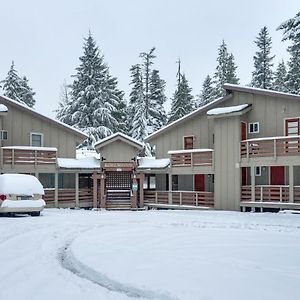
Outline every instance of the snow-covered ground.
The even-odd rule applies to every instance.
[[[106,212],[100,211],[67,210],[46,209],[40,217],[0,217],[0,299],[41,299],[45,300],[61,299],[65,300],[94,299],[132,299],[137,297],[143,299],[206,299],[231,299],[262,299],[266,300],[299,299],[300,265],[300,215],[284,214],[260,214],[207,211],[203,212],[193,211]]]

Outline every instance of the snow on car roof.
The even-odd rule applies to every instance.
[[[37,194],[44,195],[44,190],[42,185],[38,179],[34,176],[30,175],[18,174],[2,174],[4,175],[0,175],[0,194],[4,194],[5,195],[9,194],[26,195],[30,195]]]

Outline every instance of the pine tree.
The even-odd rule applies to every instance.
[[[292,41],[292,45],[287,49],[291,56],[288,62],[288,66],[289,68],[287,74],[287,88],[290,93],[300,94],[300,12],[298,12],[295,17],[287,20],[280,25],[276,30],[283,30],[283,41],[289,40]]]
[[[199,98],[198,107],[204,106],[205,105],[212,101],[214,99],[215,93],[213,86],[213,83],[211,78],[208,74],[203,83],[202,88],[201,94]]]
[[[73,76],[74,80],[71,86],[70,96],[70,100],[59,119],[68,124],[80,129],[89,135],[86,144],[90,146],[96,141],[109,135],[118,130],[120,125],[116,118],[118,117],[117,108],[123,102],[123,93],[117,89],[117,80],[109,74],[109,70],[104,61],[104,57],[100,53],[98,48],[90,32],[83,45],[84,54],[79,58],[81,63],[76,69],[77,73]]]
[[[236,71],[237,67],[235,64],[234,57],[232,53],[228,53],[227,46],[224,40],[223,40],[218,50],[217,64],[216,71],[214,75],[215,89],[215,97],[220,97],[224,95],[225,93],[223,86],[226,83],[238,84],[239,80],[236,74]]]
[[[70,85],[67,84],[65,80],[62,86],[61,85],[60,94],[59,99],[60,97],[59,106],[57,110],[55,110],[56,114],[56,118],[67,124],[70,124],[71,122],[71,115],[68,114],[68,110],[70,103]]]
[[[279,63],[276,71],[274,74],[274,81],[272,89],[281,92],[286,92],[288,91],[287,86],[287,72],[285,64],[283,60]]]
[[[149,110],[150,115],[152,119],[151,121],[152,125],[151,132],[153,132],[159,129],[166,124],[167,119],[166,114],[164,107],[164,104],[166,100],[166,97],[164,92],[165,90],[165,81],[160,78],[158,70],[153,70],[151,74],[150,83],[150,89],[149,103],[151,103]]]
[[[148,52],[142,52],[140,55],[143,61],[142,63],[144,76],[143,77],[144,81],[145,97],[146,117],[148,120],[149,115],[149,111],[150,105],[149,101],[150,93],[150,78],[151,70],[150,68],[153,63],[153,59],[157,57],[154,55],[155,47],[154,47]]]
[[[3,85],[4,95],[10,98],[30,107],[33,107],[35,104],[34,96],[35,94],[30,86],[29,87],[28,81],[29,81],[26,76],[22,77],[19,76],[17,71],[15,69],[14,65],[14,61],[12,61],[12,64],[6,78],[1,82]]]
[[[181,64],[180,59],[178,64],[177,83],[177,87],[174,94],[171,105],[171,110],[169,118],[168,123],[170,123],[186,115],[191,112],[194,108],[193,100],[193,96],[191,95],[192,89],[189,87],[188,82],[184,74],[181,74],[181,69],[180,71]]]
[[[271,53],[271,46],[272,42],[270,37],[266,26],[264,26],[259,33],[254,43],[258,46],[258,50],[253,58],[254,60],[254,70],[252,74],[252,81],[251,85],[255,87],[264,89],[268,89],[272,88],[273,74],[272,70],[273,64],[272,62],[275,56],[271,56],[270,51]]]

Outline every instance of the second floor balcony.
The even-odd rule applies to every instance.
[[[265,160],[269,158],[273,160],[280,158],[288,159],[288,157],[300,157],[300,136],[286,136],[282,137],[267,137],[263,138],[251,139],[241,141],[241,157],[242,161],[248,161],[252,159],[263,159]]]

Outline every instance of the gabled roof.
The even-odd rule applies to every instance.
[[[229,92],[235,91],[249,93],[261,95],[271,96],[274,97],[290,99],[295,100],[300,100],[300,95],[293,94],[289,93],[279,92],[277,91],[264,89],[251,87],[243,86],[232,84],[227,84],[227,83],[223,85],[223,87],[224,89]]]
[[[96,142],[94,146],[95,148],[99,148],[103,147],[108,144],[114,141],[119,140],[120,140],[133,146],[138,149],[142,150],[143,148],[143,143],[127,135],[120,132],[118,132],[116,133],[111,135],[107,137],[100,140],[101,141]]]
[[[234,96],[231,94],[229,94],[225,96],[212,101],[204,106],[200,107],[192,112],[173,122],[149,135],[145,138],[145,141],[148,142],[155,138],[161,134],[166,132],[171,129],[185,122],[190,119],[194,118],[194,117],[203,113],[216,106],[216,105],[221,103],[232,98]]]
[[[78,136],[83,139],[85,139],[89,136],[79,130],[60,121],[51,118],[41,113],[40,113],[33,109],[21,103],[2,95],[0,95],[0,102],[4,102],[4,104],[9,105],[26,112],[40,119],[47,121],[64,129],[68,131],[73,133],[73,134]]]

